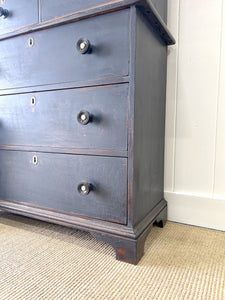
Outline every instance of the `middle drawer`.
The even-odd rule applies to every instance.
[[[120,84],[118,85],[73,89],[58,91],[40,92],[31,94],[27,94],[0,96],[0,123],[1,127],[0,144],[6,145],[68,147],[81,148],[111,150],[127,150],[127,122],[128,84]]]

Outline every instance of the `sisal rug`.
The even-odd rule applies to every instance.
[[[225,233],[216,231],[168,222],[164,229],[154,227],[147,238],[145,246],[145,255],[137,266],[130,265],[116,260],[114,251],[109,245],[97,240],[88,233],[9,214],[0,213],[0,300],[20,299],[25,300],[47,299],[51,300],[66,299],[121,299],[125,300],[142,299],[155,299],[159,300],[178,299],[199,299],[206,300],[210,299],[225,300]]]

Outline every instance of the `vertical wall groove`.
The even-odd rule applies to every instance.
[[[224,67],[222,64],[222,49],[223,37],[224,19],[224,0],[222,0],[221,9],[221,17],[220,36],[220,42],[219,61],[219,66],[218,85],[217,89],[216,106],[216,117],[215,136],[214,147],[215,145],[214,152],[214,163],[213,176],[212,193],[212,197],[214,197],[215,191],[216,170],[216,164],[217,156],[216,158],[217,150],[218,131],[218,126],[219,108],[220,92],[221,82],[221,78],[222,68]]]
[[[168,26],[177,39],[176,47],[169,47],[168,66],[167,109],[165,167],[165,198],[168,202],[168,220],[189,224],[222,230],[225,230],[225,157],[224,153],[225,145],[225,36],[225,0],[202,0],[196,1],[176,0],[169,0],[168,21]]]
[[[164,179],[166,191],[173,191],[174,173],[173,175],[174,165],[174,155],[175,133],[175,126],[176,128],[175,119],[176,109],[177,87],[177,73],[178,51],[178,47],[179,39],[178,35],[179,17],[179,0],[168,0],[168,26],[173,34],[176,40],[176,45],[168,47],[168,53],[167,84],[167,90],[166,113],[165,144],[165,175]]]
[[[178,87],[179,69],[179,49],[180,31],[180,4],[181,0],[179,0],[178,9],[178,31],[177,52],[177,63],[176,82],[176,90],[175,107],[175,111],[174,116],[175,120],[174,125],[174,135],[173,154],[173,183],[172,190],[174,193],[175,189],[175,181],[176,175],[175,171],[176,161],[176,144],[177,122],[177,105],[178,91]]]

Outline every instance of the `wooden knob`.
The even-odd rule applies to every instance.
[[[89,194],[92,189],[92,185],[91,183],[83,182],[79,184],[77,188],[79,193],[82,195],[84,195],[84,196]]]
[[[82,125],[87,125],[90,121],[91,123],[92,117],[92,115],[87,111],[83,110],[79,112],[77,116],[77,118],[78,122]]]
[[[91,44],[89,40],[84,38],[80,38],[77,43],[77,50],[82,54],[90,53],[91,51]]]
[[[5,18],[7,18],[9,14],[9,11],[6,9],[2,9],[4,8],[0,7],[0,17]]]

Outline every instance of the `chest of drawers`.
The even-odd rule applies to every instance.
[[[151,1],[119,0],[108,1],[104,0],[80,1],[65,0],[61,1],[45,0],[1,0],[0,19],[0,72],[1,76],[0,85],[0,209],[6,211],[88,231],[100,239],[112,245],[116,251],[117,259],[136,264],[143,255],[144,241],[154,223],[163,227],[167,217],[167,204],[163,197],[164,142],[166,75],[167,46],[175,42],[166,25],[166,0]]]

